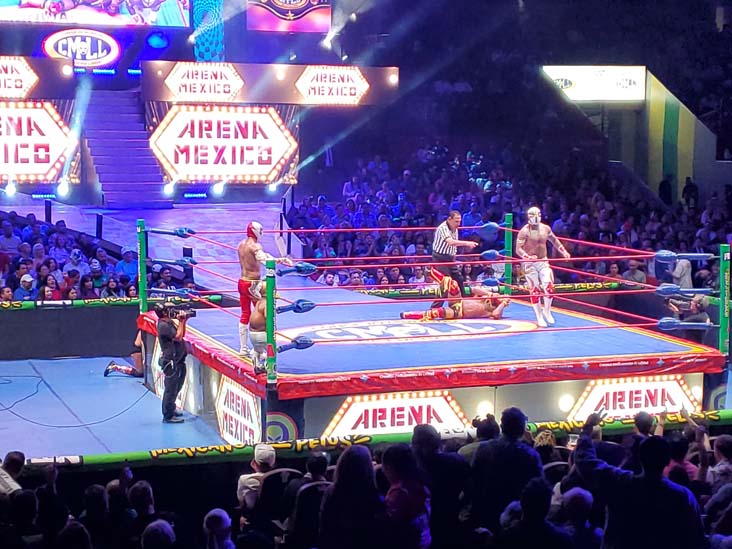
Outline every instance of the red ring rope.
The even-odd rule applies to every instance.
[[[606,325],[590,326],[568,327],[559,327],[541,328],[535,331],[515,330],[508,330],[497,332],[502,335],[514,333],[525,334],[568,331],[587,330],[616,329],[622,329],[657,326],[657,320],[652,323],[629,325]],[[319,345],[324,344],[364,342],[363,338],[341,338],[331,341],[315,341],[314,343]],[[426,338],[445,339],[453,337],[449,334],[438,336],[427,334],[410,335],[407,339],[421,339]],[[498,333],[494,331],[492,332],[476,332],[465,335],[469,337],[476,336],[495,335]],[[394,340],[403,341],[405,337],[385,337],[377,339],[380,343]],[[276,335],[288,340],[292,341],[293,339],[278,331]]]

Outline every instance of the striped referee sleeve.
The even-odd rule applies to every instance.
[[[453,233],[449,229],[446,223],[442,222],[436,229],[432,249],[434,253],[451,256],[455,256],[457,253],[457,247],[450,245],[446,242],[447,238],[454,237]]]

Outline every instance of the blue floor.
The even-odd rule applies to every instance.
[[[692,344],[645,330],[634,330],[615,327],[606,328],[601,320],[568,312],[555,311],[556,328],[600,328],[556,331],[537,329],[533,309],[524,301],[514,300],[505,313],[505,321],[444,321],[426,322],[400,320],[399,313],[408,310],[427,310],[429,303],[405,302],[366,295],[343,289],[331,289],[321,286],[319,291],[299,290],[281,291],[281,297],[289,300],[307,299],[316,303],[343,302],[343,306],[322,306],[303,314],[284,313],[277,316],[277,331],[292,337],[301,334],[316,339],[316,344],[308,350],[289,351],[278,356],[278,372],[285,375],[308,375],[363,372],[380,370],[462,366],[478,364],[524,361],[552,361],[578,358],[592,360],[610,357],[616,360],[630,356],[693,352],[699,349]],[[188,325],[233,349],[238,347],[237,319],[218,310],[202,310]],[[407,330],[409,334],[398,340],[366,343],[366,339],[351,342],[317,341],[323,331],[351,339],[353,334],[349,327],[367,331],[370,325],[385,329]],[[316,286],[310,279],[288,276],[278,279],[278,287],[291,288]],[[469,336],[463,332],[446,338],[455,324],[472,327],[477,331],[496,328],[495,333],[483,336]],[[440,340],[409,339],[410,335],[428,335],[432,330],[442,332]],[[501,331],[527,330],[503,335]],[[373,304],[352,304],[355,302],[368,302]]]
[[[36,360],[0,362],[0,456],[11,450],[21,450],[29,457],[115,453],[160,448],[216,444],[221,442],[219,435],[201,419],[186,413],[186,423],[174,425],[161,423],[161,401],[143,386],[140,379],[114,374],[104,379],[103,372],[111,357],[86,359]]]

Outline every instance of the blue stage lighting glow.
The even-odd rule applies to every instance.
[[[102,69],[94,68],[96,69],[92,69],[92,73],[96,75],[115,75],[116,73],[116,69]]]
[[[186,199],[204,199],[208,198],[208,194],[205,192],[188,192],[183,194],[183,198]]]
[[[127,69],[127,74],[130,76],[141,76],[142,74],[142,70],[140,69],[135,69],[129,68],[131,69]]]
[[[85,68],[75,67],[74,69],[74,73],[79,74],[84,74],[87,72]]]
[[[156,49],[163,49],[169,46],[169,40],[167,36],[163,33],[158,31],[150,34],[147,39],[147,43],[151,48]]]
[[[54,193],[32,193],[31,196],[34,199],[56,199],[56,194]]]

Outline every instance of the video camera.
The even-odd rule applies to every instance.
[[[179,305],[175,305],[168,303],[161,303],[156,305],[154,310],[159,317],[166,317],[172,319],[177,319],[179,320],[192,318],[196,317],[196,311],[187,304]]]

